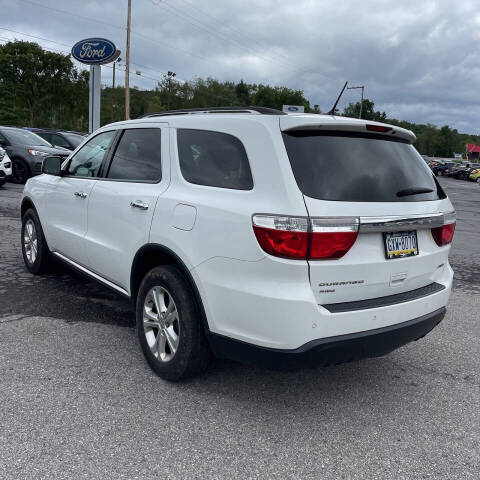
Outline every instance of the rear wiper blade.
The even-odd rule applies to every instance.
[[[399,197],[401,197],[413,195],[426,193],[430,193],[434,191],[433,189],[425,187],[420,187],[414,188],[416,187],[412,188],[409,188],[402,190],[399,191],[395,194]]]

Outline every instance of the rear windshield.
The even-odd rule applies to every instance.
[[[437,200],[446,197],[430,169],[413,146],[399,139],[390,140],[380,135],[344,132],[292,131],[283,133],[284,142],[297,183],[302,193],[312,198],[335,201],[370,202],[404,202]],[[419,191],[426,193],[415,193]]]

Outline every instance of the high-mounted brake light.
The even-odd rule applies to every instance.
[[[390,131],[393,129],[390,127],[383,126],[377,125],[367,124],[365,128],[369,131],[385,133]]]
[[[285,258],[318,260],[323,259],[338,259],[345,255],[354,244],[358,234],[359,220],[353,217],[333,217],[317,218],[293,217],[269,215],[254,215],[252,219],[254,232],[259,243],[263,250],[272,255]]]
[[[444,215],[444,225],[439,227],[431,228],[432,235],[435,241],[438,246],[442,246],[450,244],[452,242],[456,225],[456,216],[455,212],[449,212]]]

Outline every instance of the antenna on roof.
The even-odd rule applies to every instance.
[[[334,115],[337,105],[343,93],[347,86],[348,82],[349,81],[346,81],[338,97],[337,98],[335,103],[332,108],[327,114],[328,115]]]

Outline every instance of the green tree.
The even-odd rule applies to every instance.
[[[385,112],[375,111],[375,106],[374,102],[368,99],[363,99],[362,117],[363,119],[381,122],[385,122],[387,120],[387,116]],[[357,102],[355,103],[350,103],[345,108],[342,115],[346,117],[359,118],[360,114],[360,110],[361,102]]]
[[[0,46],[0,77],[7,86],[15,91],[16,101],[20,111],[25,108],[27,115],[26,121],[30,126],[34,126],[49,115],[54,118],[63,110],[54,103],[65,95],[69,85],[74,79],[74,67],[68,55],[64,55],[44,50],[36,43],[21,41],[16,41]]]

